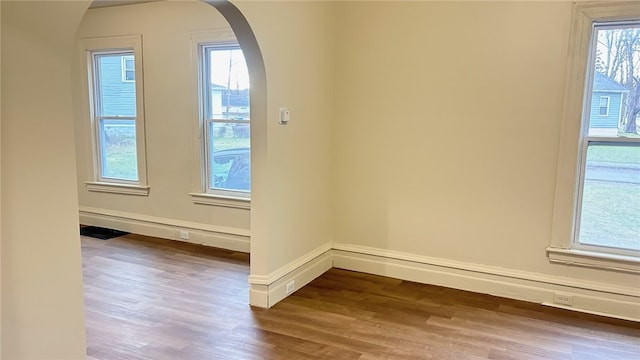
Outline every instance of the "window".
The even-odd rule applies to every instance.
[[[88,190],[143,195],[147,195],[144,138],[144,126],[142,94],[141,53],[141,40],[139,36],[112,38],[86,39],[81,41],[83,55],[86,63],[88,111],[92,134],[94,170],[92,181],[87,182]]]
[[[632,123],[631,127],[626,126],[618,130],[618,116],[610,121],[617,131],[611,134],[594,134],[588,131],[581,137],[580,180],[575,223],[574,247],[578,248],[617,253],[640,253],[640,136],[638,135],[637,120],[640,104],[628,98],[627,94],[640,92],[640,88],[635,79],[640,79],[640,69],[635,69],[640,59],[640,21],[637,22],[595,22],[593,26],[591,50],[589,56],[586,85],[588,90],[583,103],[590,104],[591,100],[598,91],[618,91],[615,109],[611,107],[610,96],[599,96],[599,116],[608,116],[611,111],[620,114],[628,122]],[[589,108],[585,107],[583,118],[583,128],[604,127],[601,119],[590,116]],[[603,89],[604,84],[596,84],[595,77],[596,72],[606,77],[607,85],[612,89]]]
[[[121,66],[122,72],[122,81],[125,82],[134,82],[135,80],[135,63],[134,56],[122,56],[122,62]]]
[[[205,193],[209,194],[243,198],[249,198],[251,186],[250,119],[249,93],[250,89],[247,66],[241,48],[236,44],[199,44],[200,74],[201,121],[203,132],[202,152],[204,165]]]
[[[554,222],[549,256],[552,261],[640,273],[640,126],[640,9],[623,2],[604,4],[574,5],[574,29],[571,38],[575,46],[568,79],[570,92],[565,100],[565,107],[554,211]]]
[[[602,116],[608,116],[609,112],[609,102],[610,98],[606,96],[600,96],[599,103],[599,115]]]
[[[92,51],[91,56],[93,70],[94,105],[93,114],[96,127],[99,171],[99,179],[103,181],[117,181],[138,182],[135,124],[136,120],[136,104],[135,83],[119,86],[115,84],[119,81],[117,77],[120,65],[126,63],[125,58],[133,59],[132,52]]]

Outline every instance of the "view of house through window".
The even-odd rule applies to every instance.
[[[574,241],[574,248],[624,254],[638,254],[640,250],[640,46],[640,22],[624,23],[600,23],[594,25],[587,83],[591,91],[587,92],[583,114],[583,133],[581,143],[581,173]]]
[[[249,196],[251,185],[250,144],[249,79],[247,67],[243,54],[238,45],[206,45],[201,47],[202,61],[203,107],[205,139],[206,167],[206,182],[207,192],[245,197]]]
[[[136,146],[136,97],[134,56],[133,52],[114,51],[92,52],[94,107],[93,111],[96,135],[97,158],[99,171],[98,178],[102,181],[111,181],[134,182],[139,181]]]

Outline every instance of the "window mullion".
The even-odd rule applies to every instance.
[[[114,120],[136,120],[136,116],[130,116],[112,115],[105,115],[101,116],[98,116],[99,119]]]
[[[237,124],[247,124],[250,122],[249,121],[245,119],[241,120],[233,119],[225,119],[216,118],[206,119],[211,122],[218,123]]]

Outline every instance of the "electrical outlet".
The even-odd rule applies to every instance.
[[[571,306],[573,302],[573,297],[570,295],[566,294],[554,293],[554,297],[553,301],[557,304]]]
[[[293,280],[286,284],[285,294],[287,295],[293,293],[295,290],[295,281]]]
[[[189,232],[184,230],[180,230],[179,233],[180,240],[181,239],[188,240],[189,238]]]

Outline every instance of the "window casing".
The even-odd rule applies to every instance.
[[[245,59],[238,44],[229,42],[206,42],[198,44],[199,73],[200,125],[202,133],[201,153],[202,163],[203,193],[212,196],[245,199],[250,199],[251,177],[249,82]]]
[[[613,91],[620,96],[617,102],[609,95],[600,96],[598,92],[604,90],[595,85],[596,72],[604,73],[608,77],[621,77],[611,72],[603,71],[598,40],[599,32],[618,29],[640,29],[640,9],[626,2],[575,4],[571,38],[572,46],[569,62],[557,178],[551,243],[548,250],[550,261],[629,272],[640,272],[640,208],[640,136],[618,132],[618,125],[624,111],[625,91],[620,84]],[[615,104],[620,107],[617,118],[613,113]],[[615,79],[608,79],[610,86],[615,87]],[[640,57],[640,41],[636,48],[639,53],[633,56]]]
[[[85,67],[88,122],[90,126],[93,161],[91,179],[85,183],[90,191],[110,192],[137,195],[148,195],[149,188],[147,184],[144,125],[142,57],[141,36],[116,37],[85,39],[81,40],[81,48]]]

